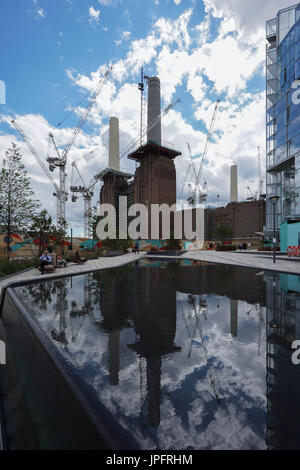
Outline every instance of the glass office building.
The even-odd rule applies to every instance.
[[[266,152],[267,157],[266,166],[267,171],[266,178],[266,189],[267,195],[265,236],[272,236],[274,225],[274,207],[269,198],[273,196],[280,196],[275,206],[275,228],[278,235],[282,224],[288,225],[299,222],[299,237],[300,235],[300,104],[295,103],[295,92],[300,98],[300,85],[297,90],[293,86],[295,80],[300,80],[300,3],[279,11],[276,17],[266,22],[266,36],[267,40],[266,53]]]

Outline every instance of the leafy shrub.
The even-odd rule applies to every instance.
[[[236,246],[234,245],[217,245],[216,247],[216,251],[236,251]]]
[[[17,272],[37,265],[37,261],[33,260],[22,262],[21,262],[5,259],[1,258],[3,259],[0,259],[0,277],[16,273]]]

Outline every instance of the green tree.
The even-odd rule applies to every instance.
[[[55,236],[57,231],[56,227],[52,224],[52,217],[48,214],[47,210],[44,209],[37,214],[33,216],[31,224],[29,228],[29,232],[38,235],[39,241],[39,255],[41,255],[43,248],[44,244],[49,244],[51,236]]]
[[[25,167],[22,162],[22,157],[15,143],[12,143],[12,147],[5,152],[5,156],[2,161],[0,171],[0,228],[6,235],[7,252],[9,257],[11,238],[13,231],[26,232],[33,216],[39,206],[38,202],[32,199],[34,193],[30,185],[30,180]]]
[[[55,244],[58,246],[62,247],[61,248],[62,253],[64,253],[64,240],[67,236],[68,223],[63,219],[60,219],[58,222],[58,226],[55,230],[53,235],[55,236],[56,240]]]
[[[232,228],[226,225],[219,225],[214,229],[213,234],[214,238],[222,241],[222,244],[224,244],[225,240],[232,239],[233,233],[233,232]]]

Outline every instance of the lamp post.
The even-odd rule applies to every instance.
[[[270,201],[273,207],[273,263],[276,263],[276,234],[275,221],[276,207],[279,196],[275,195],[270,197],[269,196],[269,201]]]

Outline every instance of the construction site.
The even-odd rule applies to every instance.
[[[137,203],[144,204],[147,208],[154,204],[171,206],[178,205],[179,195],[185,199],[184,211],[192,210],[193,225],[197,207],[201,207],[205,210],[204,248],[209,248],[215,239],[215,230],[219,225],[230,227],[232,231],[231,239],[236,243],[251,243],[258,247],[262,239],[265,222],[265,197],[263,190],[260,149],[258,147],[258,190],[253,190],[248,186],[248,199],[239,203],[238,194],[238,168],[234,164],[230,169],[230,200],[227,206],[221,207],[218,201],[215,205],[207,204],[208,194],[208,184],[205,178],[205,166],[208,160],[209,145],[213,139],[214,129],[220,103],[219,98],[215,105],[200,158],[193,156],[190,144],[186,143],[188,154],[186,170],[181,189],[177,184],[175,159],[182,156],[182,151],[174,148],[173,145],[162,140],[162,119],[181,99],[177,99],[161,110],[161,90],[159,77],[145,75],[142,67],[138,89],[140,93],[140,110],[139,135],[120,150],[120,126],[118,117],[112,116],[109,120],[109,135],[107,165],[92,176],[87,184],[78,168],[78,161],[71,161],[71,177],[68,183],[66,170],[72,148],[97,100],[100,99],[101,91],[111,72],[112,66],[100,80],[95,90],[90,94],[88,104],[82,113],[66,145],[62,147],[57,145],[53,132],[49,132],[47,155],[46,161],[39,155],[21,127],[15,120],[11,121],[53,187],[53,195],[56,199],[56,227],[67,227],[68,217],[66,213],[66,203],[70,197],[72,203],[83,202],[83,230],[81,238],[77,240],[77,245],[86,249],[93,249],[98,242],[93,234],[92,220],[95,216],[95,205],[110,204],[114,206],[118,220],[125,217],[128,226],[130,219],[127,215],[129,207]],[[141,239],[141,249],[164,248],[160,219],[159,237],[155,240]],[[125,157],[135,163],[135,172],[128,172],[121,170],[119,161]],[[119,208],[119,196],[127,196],[126,214],[120,213],[125,207]],[[195,246],[192,242],[183,239],[180,247],[192,250]],[[145,115],[145,93],[147,87],[147,123]],[[174,226],[174,215],[169,226],[172,233]],[[58,183],[53,173],[58,170],[59,174]],[[16,245],[12,244],[13,251],[22,247]],[[73,240],[72,234],[69,240],[71,245]]]

